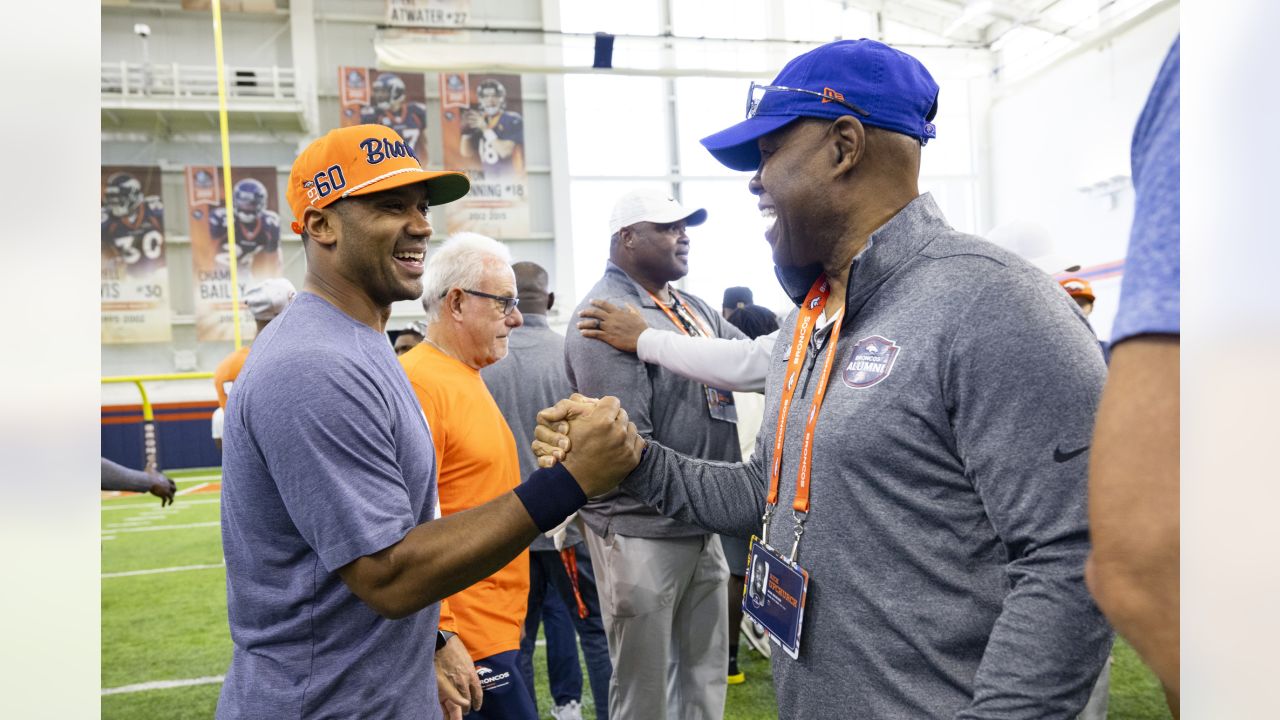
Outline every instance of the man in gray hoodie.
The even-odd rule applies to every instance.
[[[934,136],[938,87],[918,60],[875,41],[832,42],[792,60],[770,86],[752,86],[747,120],[701,142],[731,169],[756,171],[748,186],[771,225],[767,234],[780,280],[799,307],[781,328],[767,379],[765,419],[752,460],[744,464],[691,460],[652,438],[641,463],[622,485],[623,491],[676,519],[730,536],[758,531],[766,519],[765,542],[796,561],[809,575],[798,654],[772,653],[780,718],[1073,718],[1083,707],[1113,638],[1082,581],[1088,542],[1085,483],[1093,418],[1106,372],[1093,335],[1077,307],[1047,275],[1011,253],[949,227],[933,198],[917,190],[922,145]],[[565,402],[542,415],[540,452],[554,451],[556,423],[578,407]]]

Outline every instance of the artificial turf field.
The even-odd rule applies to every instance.
[[[172,506],[162,509],[154,496],[102,494],[101,658],[102,717],[107,720],[160,720],[212,717],[231,651],[225,603],[225,571],[222,565],[219,524],[220,475],[218,468],[171,472],[181,493]],[[1170,717],[1156,680],[1122,639],[1115,646],[1109,717],[1124,720],[1152,720]],[[760,720],[777,718],[768,662],[748,649],[744,641],[739,658],[748,682],[728,688],[725,717],[729,720]],[[543,652],[540,645],[534,663],[541,714],[548,718],[550,709]],[[584,667],[584,718],[595,718]]]

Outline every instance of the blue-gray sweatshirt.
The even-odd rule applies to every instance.
[[[1088,546],[1086,510],[1087,449],[1105,371],[1095,338],[1076,306],[1053,280],[1010,252],[950,228],[931,197],[923,194],[879,229],[852,266],[836,359],[815,433],[810,511],[798,560],[811,574],[799,660],[772,654],[780,718],[932,718],[1069,719],[1083,708],[1113,638],[1082,581]],[[672,517],[730,536],[758,532],[764,507],[786,357],[796,318],[794,311],[781,329],[767,384],[765,417],[753,460],[743,465],[692,460],[654,442],[622,489]],[[829,344],[829,332],[817,339],[801,374],[786,431],[779,500],[768,539],[785,553],[793,538],[792,500],[805,419]]]

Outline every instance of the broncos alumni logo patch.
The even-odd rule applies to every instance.
[[[893,341],[878,335],[874,335],[858,341],[854,348],[849,362],[843,372],[843,381],[847,386],[857,389],[865,389],[877,384],[889,376],[900,350],[899,346]]]

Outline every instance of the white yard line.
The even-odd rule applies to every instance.
[[[181,484],[204,481],[216,481],[221,479],[221,474],[205,474],[203,475],[196,475],[172,478],[176,483]]]
[[[188,679],[156,681],[135,684],[111,688],[105,688],[100,691],[102,696],[125,693],[130,693],[154,690],[222,683],[225,677],[220,675]]]
[[[150,508],[157,505],[158,501],[154,502],[142,503],[133,503],[107,506],[101,508],[102,512],[111,511],[142,508]],[[209,499],[188,500],[170,507],[169,510],[179,510],[189,505],[208,504],[221,502],[219,498],[207,498]]]
[[[105,535],[101,537],[102,542],[103,541],[109,541],[114,540],[116,539],[114,535]]]
[[[177,491],[175,495],[182,496],[192,494],[197,492],[209,486],[211,483],[206,482],[195,486]]]
[[[220,569],[225,567],[224,563],[182,566],[118,572],[101,574],[101,578],[108,578],[125,577],[146,575],[209,569]]]
[[[124,528],[115,529],[111,532],[118,533],[146,532],[211,527],[216,527],[220,526],[220,521],[210,521],[210,522],[170,525]]]

